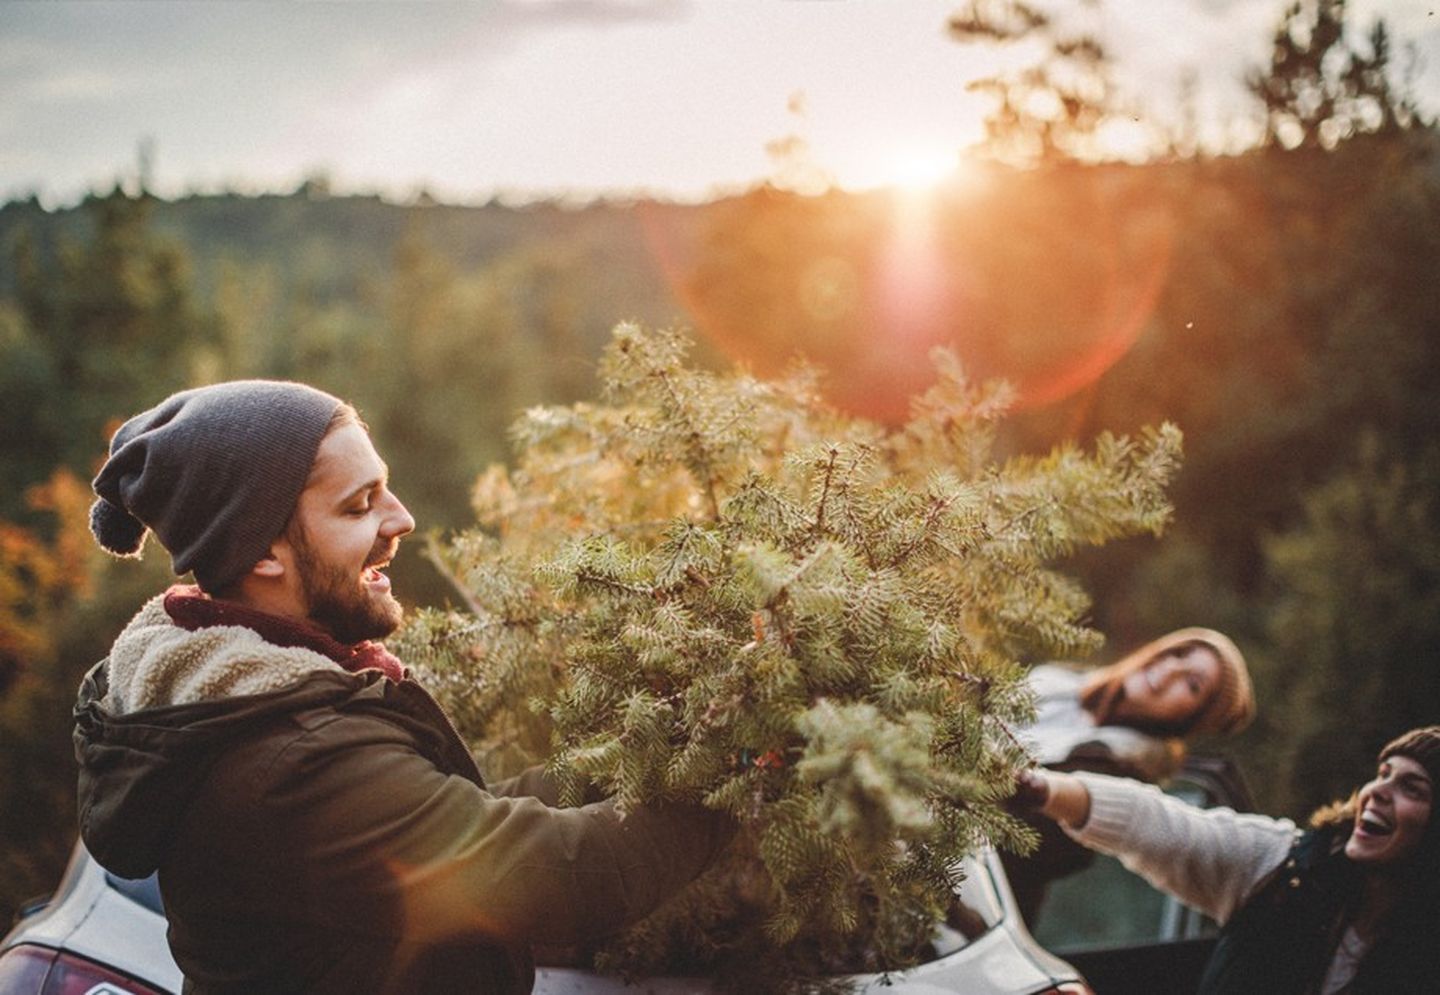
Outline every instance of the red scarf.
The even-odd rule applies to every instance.
[[[399,682],[406,677],[406,667],[379,642],[364,641],[351,645],[343,644],[315,625],[298,619],[270,614],[233,602],[213,599],[205,595],[195,585],[174,585],[164,595],[164,608],[176,625],[190,631],[216,626],[239,626],[251,629],[267,641],[279,646],[304,648],[320,653],[352,673],[370,669],[379,670],[392,681]]]

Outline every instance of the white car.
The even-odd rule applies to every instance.
[[[183,978],[168,949],[163,908],[155,877],[134,881],[117,878],[99,866],[79,844],[58,889],[47,903],[31,907],[0,945],[0,995],[145,995],[180,992]],[[945,923],[937,924],[931,961],[888,976],[856,976],[856,988],[902,995],[936,995],[945,991],[978,995],[1092,995],[1073,968],[1037,945],[1021,922],[997,857],[990,852],[970,861],[957,899],[965,911],[963,932]],[[657,978],[636,986],[582,969],[539,966],[534,991],[538,995],[672,995],[713,991],[704,979]]]

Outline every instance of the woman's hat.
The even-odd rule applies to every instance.
[[[1417,728],[1405,733],[1388,743],[1380,752],[1378,761],[1382,762],[1393,756],[1400,755],[1414,760],[1425,768],[1434,784],[1440,784],[1440,725]]]

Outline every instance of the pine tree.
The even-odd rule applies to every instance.
[[[693,368],[684,335],[621,325],[603,359],[601,403],[528,410],[514,427],[518,466],[485,474],[474,494],[481,527],[432,550],[469,610],[425,613],[402,637],[406,657],[427,671],[462,728],[488,753],[492,774],[543,757],[570,804],[596,786],[628,808],[659,799],[695,801],[732,814],[742,828],[722,867],[604,951],[601,963],[629,973],[709,971],[754,991],[835,972],[894,969],[912,960],[950,903],[957,860],[986,841],[1024,848],[1027,834],[1000,807],[1025,756],[1012,730],[1032,714],[1020,660],[1031,654],[1080,655],[1100,641],[1082,622],[1088,605],[1082,589],[1046,564],[1081,546],[1163,528],[1170,511],[1162,491],[1178,462],[1179,431],[1169,425],[1135,440],[1104,436],[1090,454],[1071,448],[997,465],[990,452],[994,426],[1011,399],[1006,386],[968,384],[952,355],[940,354],[938,384],[915,402],[910,422],[890,430],[827,409],[805,370],[776,383]]]
[[[986,137],[976,150],[990,157],[1016,165],[1048,164],[1094,158],[1104,153],[1095,140],[1102,127],[1111,120],[1135,116],[1124,111],[1111,75],[1111,56],[1096,34],[1062,28],[1051,13],[1023,0],[970,0],[949,18],[948,32],[958,42],[1010,47],[1038,44],[1043,54],[1032,63],[969,83],[967,89],[987,95],[993,103],[985,119]],[[1099,0],[1086,0],[1081,6],[1096,8]]]
[[[1296,0],[1286,10],[1273,36],[1270,63],[1263,72],[1252,72],[1247,82],[1251,91],[1264,105],[1266,146],[1305,149],[1332,148],[1360,133],[1389,134],[1425,125],[1407,80],[1395,81],[1389,30],[1383,18],[1376,18],[1367,37],[1368,53],[1350,43],[1345,0]]]

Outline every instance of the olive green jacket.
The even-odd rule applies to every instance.
[[[565,810],[546,803],[542,779],[531,775],[488,789],[470,754],[433,698],[411,679],[393,684],[373,671],[349,674],[308,650],[257,645],[252,632],[230,626],[187,633],[170,624],[156,601],[147,606],[81,685],[75,727],[82,839],[99,863],[123,877],[141,877],[158,870],[174,956],[194,992],[522,992],[534,984],[530,944],[570,945],[614,931],[649,912],[703,869],[730,834],[729,820],[698,808],[640,809],[622,817],[608,801]],[[214,697],[216,660],[237,674],[267,674],[273,689]],[[298,659],[293,681],[277,680],[288,656]],[[126,675],[129,698],[111,687],[112,671]]]

